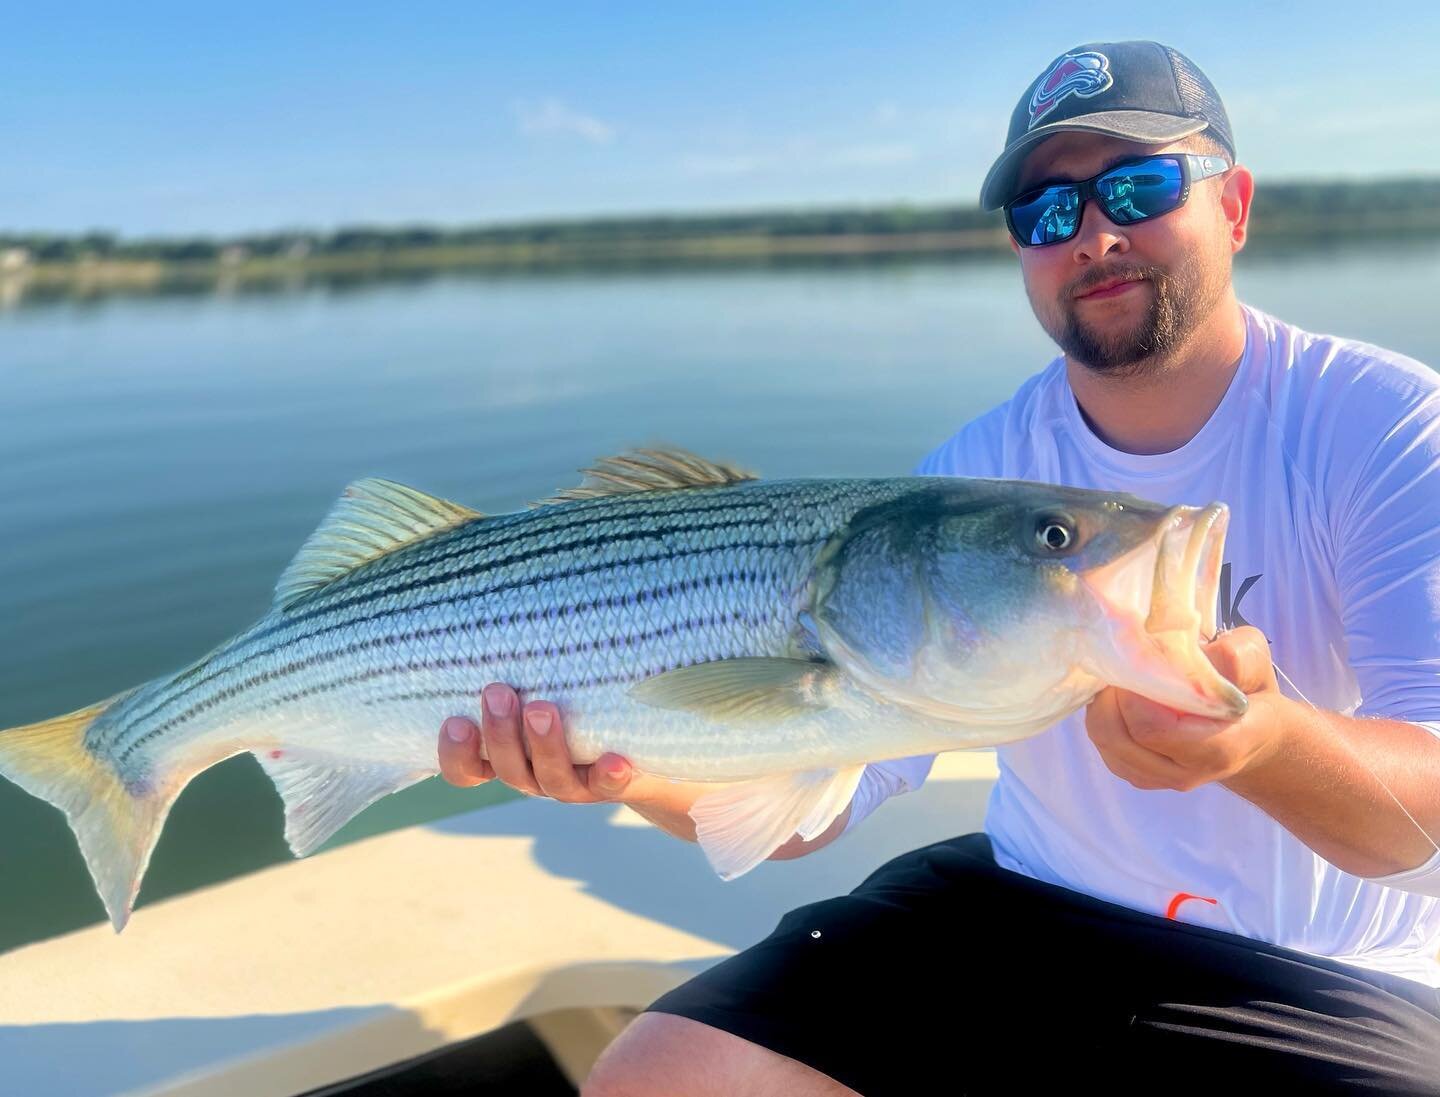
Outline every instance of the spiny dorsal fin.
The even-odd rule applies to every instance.
[[[636,449],[597,461],[596,465],[582,470],[585,477],[580,486],[559,490],[552,496],[531,505],[535,507],[578,500],[630,493],[721,486],[758,479],[757,475],[729,464],[711,461],[677,447]]]
[[[309,537],[278,582],[275,594],[275,607],[284,608],[360,566],[411,543],[456,526],[472,518],[481,517],[479,512],[390,481],[371,478],[351,483],[315,532]]]

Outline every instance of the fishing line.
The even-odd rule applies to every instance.
[[[1419,823],[1385,781],[1370,765],[1353,744],[1345,736],[1339,736],[1339,740],[1354,759],[1381,787],[1437,854],[1440,854],[1440,846],[1428,831]],[[1272,664],[1277,674],[1297,697],[1314,711],[1321,712],[1319,706],[1315,705],[1272,658]]]

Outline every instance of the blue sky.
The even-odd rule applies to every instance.
[[[1207,71],[1227,102],[1242,160],[1265,178],[1440,174],[1440,88],[1434,44],[1440,37],[1440,4],[1160,4],[777,3],[713,5],[634,3],[290,3],[118,5],[75,0],[67,5],[9,5],[0,46],[0,230],[116,230],[127,235],[209,233],[355,223],[482,222],[614,212],[973,201],[1019,93],[1056,53],[1090,39],[1155,38],[1179,47]]]

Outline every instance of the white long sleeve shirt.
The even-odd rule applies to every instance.
[[[1222,625],[1254,624],[1270,639],[1275,663],[1303,697],[1322,709],[1440,725],[1440,376],[1415,361],[1366,344],[1307,333],[1247,307],[1247,344],[1235,377],[1208,423],[1185,445],[1170,453],[1137,456],[1110,448],[1084,423],[1059,357],[1001,406],[967,425],[919,464],[919,474],[1007,477],[1126,492],[1166,503],[1227,502],[1232,513],[1219,598]],[[1186,793],[1139,790],[1111,774],[1086,736],[1083,709],[1034,738],[998,748],[999,772],[985,819],[999,865],[1144,912],[1174,917],[1440,987],[1440,854],[1415,870],[1379,880],[1359,879],[1332,866],[1256,807],[1216,783]],[[923,784],[933,758],[921,757],[869,766],[852,803],[852,827],[888,796]]]

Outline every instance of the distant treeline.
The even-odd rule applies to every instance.
[[[185,238],[123,239],[109,233],[92,232],[77,236],[0,233],[0,248],[24,248],[38,262],[74,261],[86,257],[123,260],[218,261],[230,252],[256,258],[288,258],[476,246],[600,244],[616,241],[668,241],[723,237],[819,237],[909,234],[995,229],[1002,225],[998,217],[973,207],[896,208],[817,211],[762,211],[708,215],[656,215],[445,228],[425,225],[387,227],[350,225],[325,234],[295,231],[243,235],[225,238]]]
[[[1002,247],[1000,216],[971,206],[919,207],[896,205],[882,208],[610,217],[446,228],[426,225],[388,227],[350,226],[330,232],[284,231],[226,237],[128,239],[104,232],[67,235],[0,232],[0,252],[10,252],[10,263],[64,264],[91,261],[208,264],[292,261],[457,250],[515,255],[602,251],[609,245],[663,248],[676,242],[742,240],[756,246],[772,239],[778,249],[804,247],[806,240],[901,237],[947,241],[956,249]],[[1259,184],[1253,228],[1260,235],[1310,234],[1323,238],[1376,230],[1440,229],[1440,179]]]

